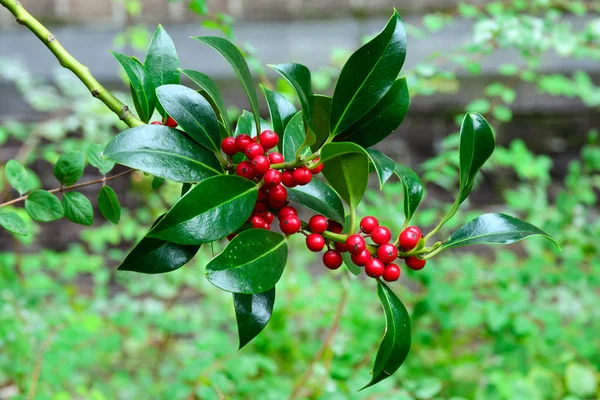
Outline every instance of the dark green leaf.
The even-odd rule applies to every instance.
[[[79,180],[83,175],[85,164],[85,159],[83,153],[79,152],[71,152],[65,154],[58,159],[54,166],[54,174],[57,180],[63,185],[68,186],[73,184]]]
[[[253,114],[251,112],[244,110],[242,114],[238,119],[236,126],[235,132],[235,136],[242,134],[247,134],[251,136],[251,137],[255,137],[263,131],[271,128],[270,126],[264,119],[260,118],[260,132],[257,132]]]
[[[64,211],[64,215],[71,221],[75,223],[87,226],[91,226],[93,223],[93,208],[86,196],[78,192],[68,192],[63,194],[62,204]]]
[[[124,70],[130,82],[132,90],[132,95],[136,100],[136,107],[138,115],[143,122],[147,123],[152,116],[156,104],[155,88],[152,79],[141,64],[136,60],[123,54],[116,52],[111,52]]]
[[[321,160],[325,163],[323,174],[331,185],[352,208],[356,207],[361,201],[367,186],[368,180],[368,169],[369,159],[364,149],[353,143],[339,142],[341,143],[330,143],[324,146],[321,151]]]
[[[257,200],[258,188],[254,183],[246,179],[233,175],[221,175],[204,180],[193,188],[182,197],[178,201],[158,224],[152,229],[147,236],[165,240],[174,243],[188,245],[208,243],[224,237],[238,229],[249,217]]]
[[[289,82],[297,94],[300,102],[303,113],[309,124],[309,126],[312,126],[312,117],[314,109],[314,98],[311,83],[311,74],[309,69],[304,65],[292,63],[286,64],[272,65],[268,65],[282,75],[287,82]]]
[[[284,236],[278,233],[260,229],[251,229],[240,233],[233,239],[225,249],[206,266],[206,275],[209,282],[223,290],[236,293],[254,294],[264,292],[274,287],[281,277],[287,261],[288,247]]]
[[[165,85],[160,87],[156,90],[157,96],[160,103],[168,114],[174,119],[185,132],[197,142],[209,150],[216,152],[220,151],[220,142],[221,138],[220,133],[219,123],[216,115],[208,101],[201,95],[197,92],[182,85]]]
[[[315,143],[310,146],[313,152],[318,150],[328,138],[330,133],[330,113],[332,98],[327,96],[320,95],[316,95],[313,97],[314,103],[313,113],[311,119],[311,129],[315,136]]]
[[[262,331],[269,321],[272,314],[275,298],[275,286],[266,292],[254,294],[249,294],[233,293],[234,304],[238,328],[239,340],[239,350],[247,344]]]
[[[484,214],[468,223],[454,232],[446,242],[441,247],[446,249],[477,244],[508,244],[516,242],[531,236],[540,235],[550,240],[558,246],[556,242],[544,232],[533,225],[510,216],[503,214],[490,213]]]
[[[61,218],[64,214],[63,208],[59,200],[55,195],[43,190],[37,190],[30,193],[25,202],[25,208],[31,218],[37,221],[46,222],[53,221]]]
[[[296,160],[296,155],[299,149],[305,144],[306,136],[302,114],[300,110],[292,119],[287,126],[284,133],[281,146],[281,151],[284,157],[285,161],[292,161]],[[306,155],[310,153],[310,148],[306,147],[299,155]]]
[[[384,309],[386,322],[386,328],[374,364],[371,381],[364,387],[361,390],[371,386],[391,376],[402,364],[406,358],[410,349],[411,341],[411,332],[410,319],[407,311],[405,307],[392,290],[380,281],[378,283],[378,295]]]
[[[115,164],[111,161],[101,158],[101,154],[104,147],[98,144],[91,144],[86,151],[86,156],[88,161],[91,165],[99,170],[101,174],[105,175],[109,172],[114,168]]]
[[[153,190],[157,190],[161,188],[165,182],[165,179],[163,178],[158,177],[154,177],[151,183],[151,186]]]
[[[180,83],[179,60],[174,44],[171,38],[161,25],[159,25],[150,42],[147,52],[144,64],[146,70],[155,88],[158,88],[163,85]],[[157,108],[163,117],[166,115],[164,111],[157,103]]]
[[[198,145],[179,131],[165,126],[155,125],[147,125],[129,129],[116,136],[106,147],[103,152],[103,157],[116,162],[160,177],[178,182],[196,182],[223,173],[222,167],[215,154]]]
[[[326,217],[337,221],[341,223],[344,221],[344,207],[337,193],[326,184],[317,179],[313,179],[308,185],[300,186],[288,189],[288,196],[289,200],[298,203],[311,210]]]
[[[5,175],[8,182],[14,189],[18,191],[20,195],[25,194],[29,189],[29,179],[28,174],[25,168],[18,161],[14,160],[9,160],[5,166]]]
[[[283,134],[287,125],[296,113],[296,110],[293,104],[280,94],[261,85],[269,109],[273,130],[279,135]]]
[[[395,161],[390,158],[380,151],[372,149],[368,149],[367,152],[377,174],[380,184],[380,190],[382,190],[384,185],[391,176],[393,175],[396,165]]]
[[[382,32],[351,55],[341,72],[334,92],[331,110],[331,131],[333,135],[344,131],[363,116],[383,98],[395,81],[401,69],[405,59],[407,46],[405,29],[397,11],[396,11]]]
[[[214,81],[206,75],[197,71],[191,70],[179,70],[188,77],[202,89],[215,105],[219,112],[220,118],[227,131],[229,131],[230,123],[227,112],[227,109],[223,101],[220,91]]]
[[[414,214],[423,196],[424,189],[421,181],[416,173],[408,167],[398,164],[397,163],[394,172],[399,178],[402,181],[404,193],[404,212],[406,220],[410,220]]]
[[[27,227],[25,223],[20,216],[13,212],[8,212],[0,209],[0,226],[7,230],[9,232],[17,235],[24,236],[28,235],[28,231]]]
[[[106,219],[114,224],[118,224],[121,214],[121,207],[117,196],[115,192],[111,187],[107,186],[103,186],[99,192],[98,199],[98,206],[101,213]]]

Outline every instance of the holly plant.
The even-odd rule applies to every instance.
[[[427,234],[410,224],[425,191],[417,174],[374,148],[401,124],[409,109],[409,94],[406,79],[399,76],[407,53],[406,29],[396,10],[382,31],[351,55],[342,69],[332,96],[313,93],[309,68],[295,63],[269,65],[294,88],[300,108],[281,94],[264,85],[260,87],[269,110],[270,122],[259,116],[259,97],[250,70],[240,50],[225,38],[205,36],[192,39],[217,51],[231,66],[249,100],[250,111],[244,111],[233,127],[216,84],[211,78],[196,70],[181,68],[173,42],[161,25],[154,33],[144,61],[115,52],[114,56],[127,75],[137,116],[95,80],[88,70],[62,48],[57,39],[15,0],[0,0],[17,18],[19,22],[33,31],[69,70],[73,71],[89,89],[129,126],[103,147],[94,144],[86,153],[63,154],[53,168],[61,187],[51,190],[38,190],[28,193],[27,171],[14,160],[6,165],[6,179],[21,196],[0,207],[24,201],[26,211],[35,221],[52,221],[65,216],[75,223],[90,225],[94,217],[90,201],[75,189],[92,184],[102,184],[98,199],[100,212],[108,221],[119,223],[120,205],[108,182],[135,169],[155,177],[153,186],[167,180],[182,183],[181,198],[159,218],[117,269],[150,274],[173,272],[191,261],[201,246],[223,241],[226,247],[205,266],[206,279],[219,289],[232,293],[239,331],[240,349],[264,329],[273,311],[277,285],[287,264],[289,235],[304,234],[308,251],[321,252],[324,266],[333,271],[344,265],[352,275],[365,274],[376,281],[378,295],[385,312],[386,326],[367,388],[392,375],[404,362],[411,344],[411,328],[408,311],[391,288],[401,275],[400,259],[412,270],[423,270],[428,260],[444,250],[476,244],[509,244],[537,234],[550,239],[543,231],[528,223],[504,214],[484,214],[463,226],[445,240],[432,242],[435,235],[469,196],[478,172],[496,148],[493,130],[482,116],[476,113],[465,114],[460,131],[460,188],[456,200],[440,223]],[[373,171],[381,188],[395,175],[404,185],[404,224],[400,233],[380,225],[376,216],[357,217],[356,212]],[[0,225],[17,236],[27,234],[26,226],[17,212],[0,211]],[[104,175],[98,180],[79,184],[86,160]],[[106,177],[116,163],[131,168],[122,173]],[[180,84],[181,74],[190,79],[191,88]],[[307,211],[313,215],[306,221],[300,219]],[[161,119],[151,123],[156,110]]]

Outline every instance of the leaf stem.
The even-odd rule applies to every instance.
[[[319,157],[319,152],[318,152],[313,153],[313,154],[303,158],[302,157],[296,160],[289,162],[280,163],[271,165],[272,170],[273,169],[289,169],[294,168],[305,165],[307,161],[311,161]]]
[[[456,213],[457,212],[460,205],[459,201],[457,199],[441,221],[438,224],[434,229],[425,236],[425,243],[442,228],[444,224],[450,220]]]
[[[89,90],[92,96],[100,100],[114,113],[131,128],[145,124],[140,120],[131,112],[127,106],[120,101],[99,83],[92,75],[88,67],[82,64],[69,53],[59,42],[53,34],[24,8],[20,1],[16,0],[0,0],[0,4],[9,10],[15,17],[18,23],[26,27],[39,38],[50,51],[55,55],[61,66],[73,72],[79,79]]]

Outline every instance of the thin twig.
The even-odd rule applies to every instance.
[[[27,395],[27,400],[31,400],[35,399],[39,380],[43,363],[45,353],[49,346],[50,346],[53,333],[50,333],[41,344],[40,348],[34,367],[31,377],[31,381]]]

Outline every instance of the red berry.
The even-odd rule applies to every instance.
[[[267,211],[268,210],[268,206],[266,202],[264,201],[257,201],[256,205],[255,203],[254,211],[257,213],[262,213]]]
[[[178,124],[173,118],[169,116],[166,121],[164,125],[172,128],[176,128],[178,125]]]
[[[235,155],[238,151],[236,145],[236,139],[233,137],[227,137],[223,139],[221,143],[221,147],[224,153],[231,156]]]
[[[332,232],[333,233],[341,233],[343,229],[343,226],[335,220],[329,219],[328,222],[328,231]]]
[[[263,219],[257,216],[255,216],[251,219],[250,223],[251,222],[253,228],[260,229],[264,228],[265,222]]]
[[[253,143],[253,140],[249,135],[245,134],[240,134],[235,138],[235,142],[237,150],[240,152],[245,152],[246,147],[250,144]]]
[[[259,201],[266,200],[268,195],[268,188],[267,188],[263,186],[258,191],[258,196],[257,200]]]
[[[349,236],[346,240],[346,245],[350,253],[355,254],[361,253],[366,248],[366,244],[364,238],[358,234],[354,234]]]
[[[379,226],[379,227],[374,228],[371,233],[371,237],[374,243],[381,245],[389,242],[391,238],[391,233],[389,229],[388,228]]]
[[[295,208],[290,206],[285,206],[281,208],[278,213],[278,217],[280,220],[285,218],[286,216],[291,215],[297,216],[297,212]]]
[[[389,282],[396,281],[400,278],[401,272],[401,271],[398,265],[392,263],[387,265],[386,264],[383,274],[384,281],[385,280]]]
[[[377,256],[383,263],[387,264],[393,262],[396,258],[398,254],[398,252],[396,248],[393,244],[387,243],[385,243],[380,246],[377,251]]]
[[[278,152],[273,152],[269,154],[268,155],[269,159],[272,165],[273,164],[279,164],[284,162],[284,158],[282,154]]]
[[[342,264],[343,260],[341,254],[337,251],[331,250],[329,250],[323,254],[323,262],[325,266],[329,269],[334,270],[338,269]]]
[[[268,130],[264,130],[259,136],[259,142],[261,143],[265,150],[267,150],[276,147],[279,141],[279,137],[274,131]]]
[[[325,242],[324,238],[320,235],[315,233],[308,235],[306,239],[306,244],[308,249],[313,252],[319,252],[324,248]]]
[[[260,175],[264,175],[270,168],[270,164],[269,160],[266,156],[262,155],[258,155],[252,159],[252,167],[256,174]]]
[[[385,268],[385,267],[382,261],[376,258],[372,258],[366,263],[365,268],[365,273],[369,276],[373,278],[378,278],[382,276],[384,272]]]
[[[273,214],[271,212],[265,211],[267,212],[261,212],[261,213],[257,215],[265,221],[265,223],[269,224],[269,225],[273,223],[275,218]]]
[[[282,232],[288,235],[294,234],[300,231],[301,227],[301,221],[297,216],[293,215],[288,215],[282,220],[280,220],[279,226]]]
[[[324,164],[322,163],[310,170],[312,174],[317,174],[321,172],[322,172],[323,168],[324,168]],[[317,163],[320,159],[318,158],[314,160],[314,163]]]
[[[312,174],[310,170],[306,167],[300,167],[296,169],[295,169],[293,173],[293,178],[296,184],[301,185],[305,185],[309,183],[312,179]]]
[[[361,230],[369,235],[377,226],[378,228],[379,224],[378,220],[374,217],[370,216],[366,216],[361,220],[360,225]]]
[[[284,206],[287,200],[287,196],[288,194],[286,188],[281,185],[279,185],[269,190],[268,199],[269,206],[273,208],[278,209]]]
[[[264,228],[262,229],[269,230],[270,230],[271,226],[270,228],[270,224],[269,224],[266,222],[265,221]]]
[[[263,179],[266,187],[268,188],[272,188],[278,186],[281,182],[281,173],[277,170],[273,169],[269,169],[265,174]]]
[[[290,188],[297,186],[297,184],[294,179],[293,176],[293,172],[289,170],[285,170],[282,174],[282,184]]]
[[[315,215],[310,218],[309,223],[309,228],[311,232],[320,234],[326,231],[328,226],[328,222],[327,220],[324,216],[320,215]]]
[[[257,143],[251,143],[249,144],[248,144],[245,150],[245,154],[248,159],[253,160],[255,157],[260,155],[264,155],[264,147]]]
[[[417,258],[417,257],[412,256],[405,258],[405,262],[407,266],[413,270],[419,270],[423,269],[426,263],[426,260],[422,260]]]
[[[372,257],[371,253],[367,250],[366,249],[362,251],[362,252],[354,254],[351,255],[351,259],[354,264],[358,266],[365,266],[366,264]]]
[[[153,125],[162,125],[162,122],[158,121],[154,121],[150,123]]]
[[[243,161],[239,163],[236,169],[236,174],[242,177],[249,179],[253,179],[255,176],[255,172],[252,168],[251,162],[247,161]]]
[[[420,240],[422,235],[420,229],[416,227],[408,227],[400,233],[399,238],[399,243],[402,248],[406,250],[411,250],[415,248],[418,244]]]
[[[335,246],[334,244],[335,249],[341,253],[348,252],[348,248],[346,244],[339,242],[335,242]]]

